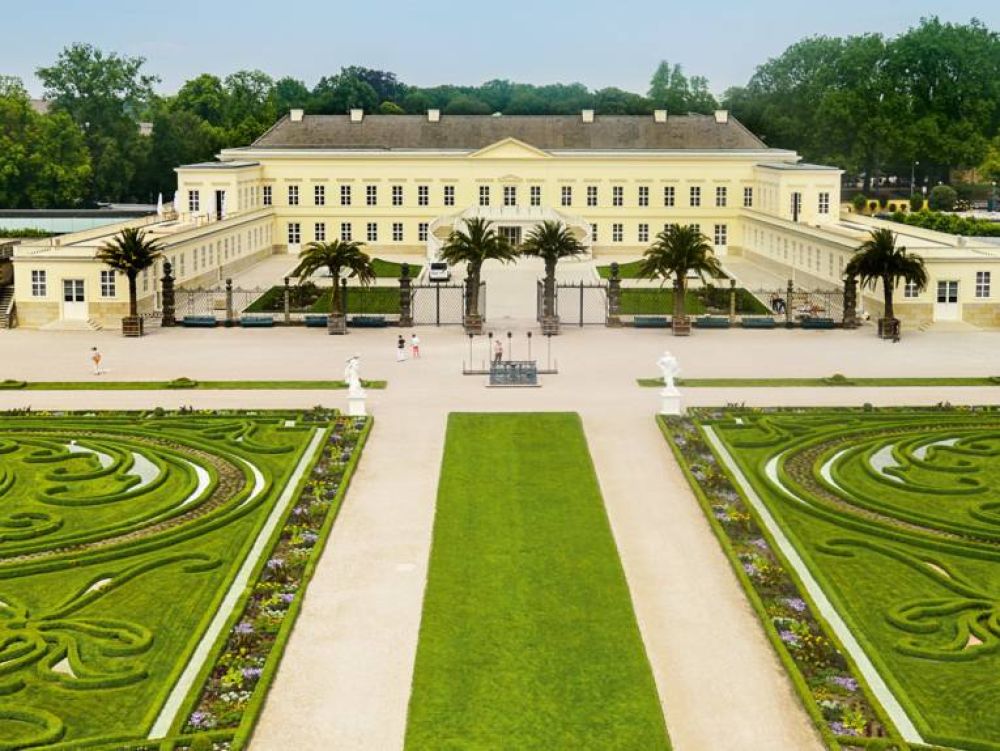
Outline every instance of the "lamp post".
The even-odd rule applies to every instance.
[[[531,348],[532,332],[528,330],[527,335],[527,341],[528,355],[527,357],[528,361],[531,361]],[[995,182],[994,185],[995,187]]]
[[[910,184],[911,196],[915,191],[915,167],[920,165],[919,161],[915,160],[911,163],[911,179]]]
[[[509,361],[513,360],[512,353],[512,332],[508,330],[507,335],[508,344],[507,347],[507,360]]]

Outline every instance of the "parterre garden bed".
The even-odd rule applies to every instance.
[[[302,595],[335,517],[369,428],[368,421],[318,409],[306,412],[8,413],[0,416],[0,736],[0,749],[183,749],[212,740],[218,750],[244,747],[301,604]]]
[[[349,286],[347,290],[347,314],[398,314],[400,310],[400,293],[398,287],[371,287]],[[330,313],[332,304],[332,292],[329,286],[320,287],[310,282],[290,287],[290,313]],[[265,292],[245,309],[244,313],[284,313],[284,286],[275,286]]]
[[[619,311],[622,315],[668,315],[673,313],[673,289],[668,287],[658,287],[640,288],[628,287],[621,290],[620,306]],[[729,288],[707,286],[701,288],[687,289],[685,296],[685,313],[691,315],[710,313],[729,314]],[[753,294],[739,287],[736,291],[736,313],[742,315],[766,315],[771,313]]]
[[[661,425],[769,636],[829,748],[929,748],[933,744],[974,751],[1000,750],[1000,553],[1000,411],[944,408],[917,410],[697,410],[687,418],[661,418]]]

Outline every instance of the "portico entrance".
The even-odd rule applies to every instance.
[[[934,312],[934,321],[954,321],[960,319],[960,308],[958,300],[959,289],[957,280],[938,280],[937,285]]]
[[[85,285],[83,279],[63,279],[63,318],[70,320],[86,320],[88,317],[88,308],[85,296]]]

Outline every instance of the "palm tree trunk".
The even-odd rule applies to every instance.
[[[334,315],[343,315],[341,295],[340,274],[340,268],[330,266],[329,270],[331,274],[333,282],[333,286],[331,302],[331,313]]]
[[[480,284],[478,268],[475,272],[470,270],[467,274],[466,283],[467,287],[466,296],[466,316],[473,316],[478,315],[478,304]]]
[[[674,284],[674,312],[673,314],[675,319],[682,319],[685,315],[686,280],[685,275],[679,274],[675,277]]]
[[[886,275],[882,280],[883,284],[884,298],[884,313],[883,317],[888,320],[894,320],[893,294],[894,290],[893,285],[894,279]]]
[[[137,308],[137,277],[135,273],[128,273],[127,275],[129,300],[129,316],[135,319],[138,315]]]
[[[545,266],[544,293],[544,316],[548,318],[555,318],[555,279],[556,259],[545,259]]]

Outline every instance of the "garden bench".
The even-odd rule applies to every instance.
[[[747,329],[772,329],[776,327],[776,323],[773,317],[765,316],[758,316],[754,317],[743,317],[741,320],[741,327]]]
[[[189,315],[182,318],[181,325],[184,327],[216,327],[217,321],[214,316],[199,316]]]
[[[835,328],[835,322],[833,318],[817,317],[809,317],[801,319],[801,327],[804,329],[831,329]]]
[[[323,314],[308,314],[304,316],[304,323],[306,327],[322,327],[324,328],[328,326],[328,316]]]
[[[694,322],[694,327],[699,328],[728,329],[730,326],[730,321],[728,317],[714,316],[703,316],[695,319]]]
[[[633,326],[636,328],[668,328],[670,325],[670,320],[665,316],[635,316],[633,320]]]
[[[249,315],[241,317],[240,322],[241,327],[272,327],[274,324],[274,320],[273,316],[262,316],[256,315],[252,316]]]
[[[388,326],[388,322],[384,316],[360,315],[362,316],[355,316],[348,321],[348,326],[363,328],[379,328]]]

